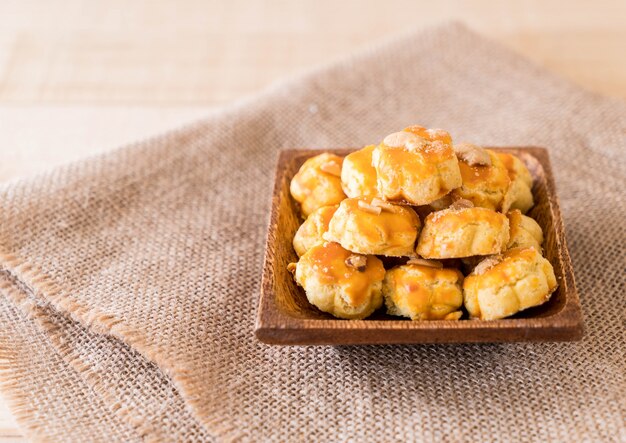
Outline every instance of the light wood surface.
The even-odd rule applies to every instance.
[[[513,2],[460,0],[431,1],[421,0],[346,1],[328,0],[262,1],[216,1],[194,0],[158,1],[0,0],[0,181],[17,178],[83,156],[109,149],[202,116],[219,105],[254,92],[276,80],[350,52],[396,32],[456,19],[591,90],[626,99],[626,4],[623,0],[571,2],[566,0]],[[0,441],[21,441],[21,434],[4,405],[0,401]]]
[[[350,52],[355,48],[396,32],[455,19],[460,20],[554,70],[593,89],[626,97],[626,62],[624,53],[626,38],[626,4],[623,0],[575,2],[540,0],[518,2],[445,0],[441,1],[387,0],[382,1],[350,0],[251,1],[233,0],[219,2],[200,0],[187,1],[119,0],[97,1],[66,0],[54,1],[10,0],[0,5],[0,100],[10,103],[137,103],[150,104],[195,103],[210,104],[221,103],[254,91],[278,78],[302,68]]]

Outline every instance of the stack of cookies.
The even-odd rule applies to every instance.
[[[384,305],[388,314],[418,320],[501,319],[546,302],[557,286],[552,266],[542,255],[543,231],[535,220],[525,215],[533,205],[533,179],[524,163],[514,155],[494,152],[469,143],[453,144],[448,131],[412,126],[387,136],[380,144],[367,146],[344,157],[325,152],[307,160],[291,181],[290,194],[299,204],[304,221],[294,236],[293,246],[300,260],[288,265],[299,285],[303,287],[310,303],[338,318],[365,319]]]

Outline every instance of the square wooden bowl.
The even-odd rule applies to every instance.
[[[276,173],[264,261],[260,299],[255,333],[259,340],[268,344],[317,345],[394,344],[484,342],[546,341],[578,341],[583,335],[582,315],[563,229],[548,152],[545,148],[531,147],[492,148],[493,149],[517,155],[528,167],[535,180],[533,191],[535,205],[529,213],[541,226],[545,234],[544,254],[553,266],[559,286],[547,303],[524,311],[510,318],[500,320],[414,321],[386,315],[383,308],[365,320],[342,320],[320,311],[308,302],[303,289],[298,286],[287,269],[287,263],[298,261],[292,246],[292,239],[301,222],[296,202],[290,196],[289,185],[292,178],[306,159],[323,151],[307,149],[285,150],[280,153]],[[355,149],[335,149],[326,151],[345,156]]]

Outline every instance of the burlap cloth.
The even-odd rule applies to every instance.
[[[59,168],[37,177],[6,184],[0,190],[0,335],[2,388],[23,430],[32,438],[51,441],[182,441],[211,440],[276,441],[625,441],[625,208],[626,104],[584,92],[456,24],[407,36],[283,84],[188,127],[110,153]],[[274,163],[280,148],[361,146],[412,123],[449,129],[456,139],[494,145],[541,145],[550,149],[587,328],[583,342],[474,345],[347,347],[274,347],[258,343],[253,334]]]

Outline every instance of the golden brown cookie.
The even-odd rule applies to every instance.
[[[483,320],[489,320],[505,318],[525,309],[545,303],[556,288],[557,284],[552,265],[543,257],[537,249],[532,248],[517,248],[509,250],[501,255],[487,258],[477,266],[472,273],[465,278],[463,286],[464,294],[464,304],[471,318],[479,318]]]
[[[508,213],[507,216],[509,220],[510,232],[510,238],[507,247],[509,249],[520,247],[533,247],[540,252],[542,251],[541,246],[543,242],[543,231],[539,224],[532,218],[522,214],[520,210],[516,209]]]
[[[324,236],[325,240],[340,243],[344,248],[357,253],[390,256],[409,256],[414,255],[414,248],[421,224],[417,214],[410,207],[392,204],[376,198],[350,198],[342,201],[330,222],[328,231]]]
[[[451,193],[452,199],[466,199],[473,202],[474,206],[487,208],[498,211],[502,209],[503,200],[511,184],[508,172],[502,161],[493,151],[466,143],[455,145],[455,151],[459,161],[459,165],[463,183],[461,187],[454,189]]]
[[[377,188],[376,170],[372,165],[372,155],[375,145],[370,145],[348,155],[344,159],[341,173],[341,177],[343,189],[346,195],[351,198],[360,197],[373,197],[378,195]]]
[[[456,269],[444,269],[440,262],[421,260],[411,260],[407,264],[390,269],[386,274],[383,283],[382,291],[388,314],[407,317],[413,320],[458,320],[462,314],[460,309],[463,303],[462,285],[463,275]]]
[[[376,171],[378,193],[383,199],[394,202],[407,203],[413,205],[426,205],[442,197],[462,184],[462,180],[457,159],[452,147],[452,141],[450,136],[446,131],[435,129],[426,129],[420,126],[412,126],[401,131],[388,135],[372,152],[372,164]]]
[[[323,234],[328,231],[328,226],[330,221],[338,206],[337,204],[333,206],[326,206],[319,208],[312,213],[308,217],[299,228],[293,238],[293,246],[298,256],[302,256],[309,249],[318,243],[323,242]]]
[[[370,315],[382,305],[382,283],[385,273],[384,265],[377,257],[355,254],[342,248],[338,243],[326,242],[315,245],[305,253],[295,265],[291,264],[289,269],[295,269],[295,281],[304,288],[308,301],[322,311],[329,313],[338,318],[353,319],[361,319]]]
[[[432,213],[426,217],[416,250],[421,257],[432,259],[459,258],[480,255],[487,255],[500,253],[505,249],[509,239],[509,227],[508,220],[505,215],[486,208],[474,207],[453,207]]]
[[[322,153],[305,161],[297,173],[293,178],[290,185],[290,192],[294,199],[300,204],[302,214],[306,217],[320,207],[339,204],[338,203],[346,197],[343,191],[340,180],[343,157],[328,153]]]
[[[519,158],[514,155],[506,153],[497,153],[498,156],[506,168],[508,172],[511,184],[503,201],[502,208],[502,212],[507,212],[513,209],[519,209],[522,213],[526,213],[534,204],[533,193],[532,195],[533,178],[525,164]]]

